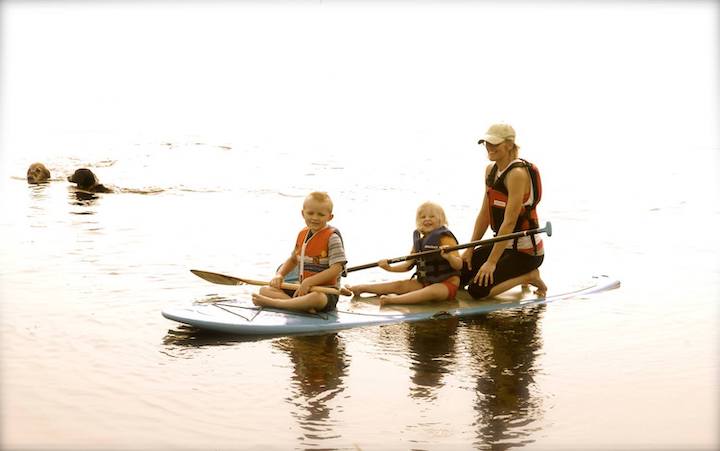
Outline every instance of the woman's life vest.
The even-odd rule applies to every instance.
[[[496,235],[504,219],[505,211],[508,199],[508,191],[505,185],[505,177],[510,170],[517,167],[525,168],[528,172],[531,184],[530,191],[523,199],[523,207],[516,222],[514,232],[528,230],[540,227],[536,208],[542,197],[542,185],[539,171],[535,165],[523,159],[517,159],[512,162],[499,175],[497,164],[493,165],[486,179],[486,193],[488,200],[491,227]],[[543,244],[541,238],[532,235],[528,237],[515,238],[511,243],[512,249],[535,255],[543,254]]]
[[[341,237],[340,232],[333,227],[328,226],[313,234],[307,227],[299,232],[296,240],[295,253],[297,259],[300,277],[300,281],[315,274],[322,272],[330,267],[329,260],[329,241],[332,234],[336,233]]]
[[[415,275],[422,282],[437,283],[445,280],[453,276],[460,276],[460,271],[454,269],[446,259],[438,252],[416,260],[415,264],[417,268]],[[414,251],[419,252],[440,249],[440,238],[446,235],[451,237],[457,241],[453,233],[446,226],[442,226],[421,237],[420,231],[415,230],[413,234]]]

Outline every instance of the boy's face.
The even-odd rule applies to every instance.
[[[325,202],[321,202],[314,199],[307,199],[303,206],[302,215],[308,228],[314,233],[325,227],[327,223],[333,218],[329,204]]]
[[[434,208],[426,207],[417,212],[417,228],[421,233],[426,234],[438,228],[443,225],[442,220],[441,214]]]

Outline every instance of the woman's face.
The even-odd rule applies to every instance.
[[[506,140],[496,145],[486,141],[484,144],[487,150],[488,154],[488,159],[491,161],[496,161],[501,160],[509,156],[509,152],[513,149],[513,142],[509,140]]]

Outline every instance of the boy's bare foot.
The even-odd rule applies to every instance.
[[[539,297],[545,297],[547,293],[547,287],[543,280],[541,279],[540,274],[538,269],[536,269],[529,274],[528,283],[533,286],[537,288],[535,294]]]
[[[253,304],[259,306],[265,306],[269,305],[270,298],[267,297],[259,294],[260,293],[253,293],[251,296]]]

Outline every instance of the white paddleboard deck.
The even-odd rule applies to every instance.
[[[339,302],[337,311],[317,314],[303,313],[257,307],[248,300],[224,300],[207,303],[197,303],[183,307],[168,307],[161,312],[165,318],[201,329],[240,335],[281,335],[322,333],[352,328],[429,320],[439,318],[472,316],[500,310],[523,308],[588,295],[620,287],[620,282],[607,276],[595,276],[575,289],[541,298],[535,297],[530,291],[513,290],[499,297],[480,301],[472,300],[465,290],[459,290],[457,301],[380,307],[377,303],[377,297],[359,298]]]

